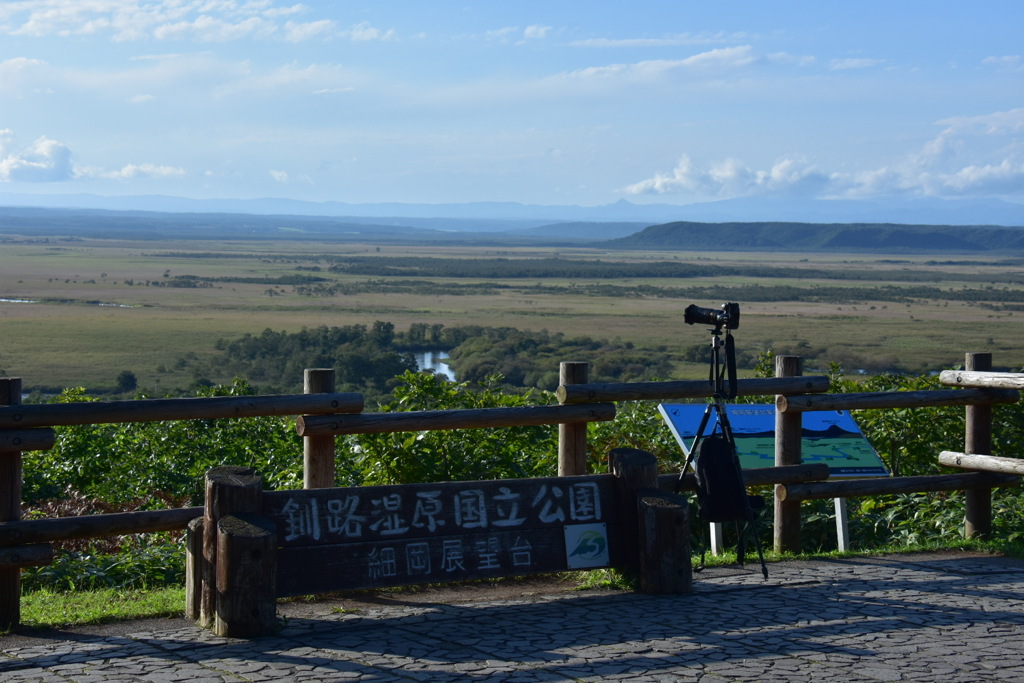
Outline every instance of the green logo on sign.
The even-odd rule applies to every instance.
[[[577,557],[583,560],[592,560],[603,556],[606,551],[606,540],[603,534],[597,531],[586,531],[579,536],[576,546],[570,554],[570,557]]]

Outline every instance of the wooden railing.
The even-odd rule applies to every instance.
[[[21,379],[0,377],[0,629],[19,623],[20,568],[52,562],[51,541],[186,528],[190,520],[202,515],[202,507],[26,521],[21,521],[22,451],[52,449],[55,426],[82,424],[296,415],[298,433],[304,437],[304,487],[325,488],[335,485],[334,441],[337,434],[454,429],[470,429],[549,424],[559,426],[559,476],[587,475],[586,423],[614,419],[615,402],[705,398],[713,395],[708,381],[679,381],[588,384],[586,363],[563,363],[557,405],[520,408],[427,411],[379,414],[363,413],[362,395],[334,392],[333,370],[307,369],[304,395],[195,398],[36,405],[20,405]],[[991,532],[991,487],[1018,484],[1020,471],[990,459],[979,460],[960,456],[991,454],[991,405],[1018,401],[1024,375],[991,372],[990,354],[967,354],[966,371],[941,373],[941,383],[962,388],[946,390],[860,394],[827,394],[828,377],[802,376],[800,358],[782,355],[776,359],[776,378],[738,380],[739,396],[776,395],[775,467],[744,471],[748,485],[775,484],[775,550],[800,550],[800,501],[815,498],[840,498],[910,491],[967,490],[966,536],[985,536]],[[941,464],[991,472],[853,481],[828,482],[825,465],[801,465],[801,414],[809,410],[849,410],[965,404],[967,416],[964,453],[943,452]],[[660,476],[661,488],[675,488],[678,474]],[[683,478],[683,489],[693,488],[692,476]]]

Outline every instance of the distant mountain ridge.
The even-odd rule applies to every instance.
[[[899,253],[963,252],[1024,252],[1024,229],[998,226],[959,226],[937,225],[777,223],[770,222],[726,223],[675,222],[651,226],[630,236],[608,241],[608,247],[624,249],[654,249],[728,251],[855,251]]]
[[[275,198],[241,199],[196,199],[161,195],[107,196],[84,194],[20,194],[5,192],[0,186],[0,206],[187,213],[218,213],[334,217],[359,222],[401,221],[415,227],[440,227],[425,222],[437,218],[449,222],[442,229],[468,229],[480,231],[484,221],[495,221],[494,229],[510,229],[513,223],[532,223],[532,227],[554,222],[618,222],[654,224],[681,221],[708,222],[739,222],[762,221],[820,223],[868,223],[1024,226],[1024,204],[995,199],[883,198],[851,200],[766,197],[749,197],[688,204],[636,203],[624,200],[597,206],[556,205],[535,205],[512,202],[422,203],[349,203],[337,201],[309,201]]]
[[[219,213],[176,213],[172,212],[0,207],[0,234],[31,237],[56,236],[100,239],[205,241],[222,239],[427,244],[590,246],[599,248],[689,251],[852,251],[882,253],[1024,253],[1024,227],[780,222],[699,222],[681,221],[652,225],[640,222],[563,221],[476,219],[405,218],[392,217],[372,218]]]

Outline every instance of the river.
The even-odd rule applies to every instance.
[[[431,351],[415,352],[413,354],[419,370],[430,370],[450,381],[455,381],[456,378],[454,373],[444,360],[449,357],[446,351],[432,350]]]

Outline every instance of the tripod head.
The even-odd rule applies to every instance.
[[[730,331],[739,327],[740,312],[738,303],[726,303],[719,309],[702,308],[691,304],[684,312],[684,321],[688,324],[702,323],[714,326],[710,330],[712,337],[711,345],[712,351],[709,373],[709,381],[714,389],[714,396],[716,403],[735,398],[738,392],[736,373],[735,342]],[[724,328],[724,342],[721,336]]]

